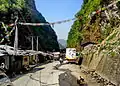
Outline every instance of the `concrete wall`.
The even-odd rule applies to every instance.
[[[106,79],[111,81],[112,82],[116,84],[120,83],[120,54],[118,53],[112,52],[110,52],[115,54],[108,54],[109,51],[105,50],[107,51],[103,50],[99,52],[99,50],[95,51],[97,52],[91,52],[95,50],[93,49],[86,49],[90,51],[85,53],[83,55],[83,60],[82,65],[88,69],[89,70],[94,70],[104,78],[106,78]]]

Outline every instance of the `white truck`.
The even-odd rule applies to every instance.
[[[66,59],[69,63],[70,62],[78,63],[79,61],[78,53],[76,52],[76,48],[66,48]]]

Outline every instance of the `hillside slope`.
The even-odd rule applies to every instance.
[[[76,18],[77,16],[78,18],[74,23],[69,34],[67,44],[68,42],[68,47],[75,47],[82,52],[83,56],[83,59],[82,66],[86,68],[91,71],[94,71],[104,78],[109,82],[111,82],[115,84],[115,86],[119,86],[120,84],[120,2],[116,3],[112,5],[108,8],[104,8],[102,7],[107,7],[111,4],[115,2],[115,0],[84,0],[83,6],[81,10],[77,13]],[[85,46],[84,46],[80,46],[84,44],[85,45],[85,43],[92,43],[94,44],[89,44]],[[99,9],[105,9],[100,12],[97,11],[95,11]],[[93,15],[94,14],[93,11],[98,12],[97,14]],[[79,18],[81,16],[83,17],[81,18]],[[103,83],[105,84],[104,81]],[[108,85],[103,85],[106,86]]]
[[[118,23],[120,22],[119,19],[120,19],[119,14],[120,14],[119,9],[119,4],[118,2],[116,7],[116,4],[113,6],[109,8],[104,11],[102,11],[102,12],[95,15],[93,15],[97,10],[104,9],[103,7],[107,7],[107,6],[115,1],[115,0],[106,1],[102,0],[84,0],[84,2],[80,11],[75,15],[77,18],[77,19],[72,26],[68,36],[67,45],[69,47],[77,47],[75,48],[80,49],[81,46],[80,45],[88,42],[99,43],[103,40],[113,31],[113,27],[117,27]]]
[[[37,11],[36,8],[34,0],[0,0],[0,21],[5,23],[6,25],[9,24],[13,23],[15,22],[15,18],[17,15],[19,19],[18,22],[31,22],[38,23],[40,22],[45,23],[47,22],[43,16],[42,15],[42,14]],[[46,50],[44,51],[49,50],[47,51],[57,50],[58,52],[59,48],[59,45],[58,45],[56,33],[54,31],[51,27],[52,26],[34,26],[36,27],[28,26],[24,26],[18,25],[19,35],[19,48],[26,49],[31,49],[31,37],[29,36],[35,36],[39,36],[39,50]],[[2,44],[8,44],[12,46],[13,46],[14,38],[14,31],[11,36],[5,40]],[[6,32],[2,25],[1,24],[0,34],[1,32],[0,41],[12,28],[13,27],[8,27],[7,31]],[[36,47],[36,38],[34,37],[34,50]]]

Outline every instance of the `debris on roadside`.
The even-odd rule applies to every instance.
[[[98,83],[103,85],[101,86],[117,86],[109,80],[108,80],[104,78],[100,75],[94,71],[86,70],[82,70],[81,72],[86,75],[89,75],[91,79],[96,81]],[[84,78],[79,78],[82,80]],[[80,86],[81,86],[81,85],[80,84]],[[84,86],[84,85],[83,84],[83,86]]]

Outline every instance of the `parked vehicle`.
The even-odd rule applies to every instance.
[[[66,59],[68,62],[72,62],[77,63],[79,62],[79,58],[78,53],[77,53],[75,48],[66,48]]]
[[[13,85],[9,78],[4,72],[0,71],[0,86],[13,86]]]

